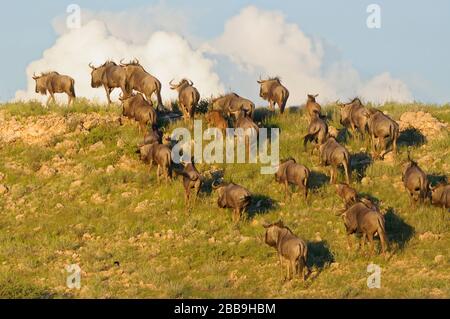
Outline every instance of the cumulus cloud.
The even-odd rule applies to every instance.
[[[279,76],[290,91],[289,105],[298,105],[304,103],[307,93],[319,93],[320,101],[325,102],[348,98],[358,95],[366,101],[381,103],[392,100],[403,102],[412,101],[411,93],[406,85],[386,72],[364,80],[351,63],[340,58],[337,49],[321,39],[306,35],[297,24],[287,22],[281,12],[262,10],[254,6],[247,7],[225,22],[223,33],[212,39],[202,41],[188,31],[189,20],[184,13],[162,4],[116,13],[107,12],[97,13],[83,10],[83,26],[76,30],[66,30],[64,18],[54,20],[54,26],[59,36],[55,44],[44,52],[41,59],[33,62],[27,67],[28,89],[16,92],[16,99],[35,99],[34,82],[31,78],[33,72],[56,70],[75,78],[77,95],[101,101],[106,100],[103,89],[91,89],[89,62],[99,65],[107,59],[138,58],[147,70],[160,79],[163,85],[162,97],[166,101],[176,97],[175,92],[169,90],[167,83],[173,78],[178,79],[184,77],[192,79],[204,98],[227,91],[234,91],[241,95],[252,99],[260,105],[266,105],[258,96],[259,89],[256,81],[259,77]],[[118,89],[113,97],[118,95]]]
[[[319,93],[323,101],[330,101],[347,96],[360,95],[366,100],[377,102],[383,102],[388,100],[411,101],[411,95],[406,85],[399,80],[392,78],[387,72],[366,81],[362,80],[357,71],[348,62],[337,59],[333,61],[324,61],[328,49],[324,41],[308,36],[295,24],[286,22],[282,13],[275,11],[266,11],[250,5],[226,22],[224,32],[205,47],[209,52],[217,54],[225,54],[230,60],[239,65],[239,69],[257,79],[258,75],[269,76],[279,75],[290,90],[290,104],[300,104],[304,102],[307,93]],[[248,94],[256,98],[254,92]]]
[[[34,72],[38,73],[43,71],[56,70],[61,73],[74,77],[77,96],[81,96],[103,102],[107,100],[103,89],[94,89],[90,87],[90,69],[87,65],[91,62],[95,65],[99,65],[109,58],[118,61],[123,58],[131,60],[136,57],[147,70],[162,82],[162,95],[165,100],[174,99],[176,96],[175,92],[169,89],[168,82],[173,78],[178,79],[185,77],[190,78],[202,94],[209,95],[224,91],[218,75],[213,70],[214,62],[206,57],[199,51],[192,48],[187,41],[177,34],[163,31],[157,31],[150,34],[147,41],[142,44],[131,44],[112,35],[103,22],[92,20],[79,29],[72,30],[61,35],[53,46],[45,51],[41,59],[33,62],[27,67],[28,89],[16,93],[15,100],[26,100],[38,98],[34,91],[34,81],[31,77]],[[116,90],[113,97],[117,97],[120,91]],[[40,97],[41,102],[46,97]]]

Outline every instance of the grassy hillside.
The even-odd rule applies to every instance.
[[[119,107],[92,106],[81,100],[73,108],[55,107],[46,110],[37,104],[13,104],[0,106],[0,117],[5,122],[29,123],[51,117],[71,120],[67,130],[45,142],[18,140],[0,145],[0,183],[9,189],[0,199],[0,297],[145,298],[253,297],[272,298],[407,298],[450,298],[449,237],[450,231],[449,214],[443,210],[426,205],[412,209],[401,182],[402,167],[406,161],[406,146],[413,144],[412,155],[434,180],[450,172],[450,135],[431,140],[421,145],[415,145],[414,136],[403,136],[397,161],[376,161],[368,165],[355,165],[352,174],[353,185],[358,191],[381,201],[386,214],[387,230],[391,244],[391,256],[367,256],[362,251],[348,250],[343,223],[334,213],[343,206],[332,187],[327,183],[328,169],[318,166],[318,157],[302,150],[301,143],[308,123],[302,110],[291,109],[285,116],[277,115],[263,120],[263,125],[281,128],[281,157],[294,157],[313,171],[311,195],[307,203],[297,194],[290,200],[285,200],[282,186],[275,183],[272,175],[259,175],[259,164],[210,165],[202,164],[196,166],[208,177],[214,171],[224,169],[225,179],[244,185],[255,194],[257,199],[245,220],[237,227],[232,224],[230,211],[217,208],[215,194],[205,187],[194,210],[190,213],[184,210],[182,180],[176,179],[170,184],[157,185],[155,173],[137,159],[136,146],[141,140],[136,125],[129,122],[121,126],[114,120],[103,122],[88,129],[80,129],[80,116],[90,113],[112,119],[120,114]],[[314,272],[305,283],[298,280],[285,283],[281,282],[276,251],[262,243],[263,222],[282,219],[295,233],[308,242],[310,253],[308,263]],[[405,111],[426,110],[442,121],[450,123],[450,106],[402,105],[384,105],[383,109],[396,119]],[[82,268],[81,290],[67,289],[65,265],[77,264]],[[373,262],[382,268],[381,289],[367,289],[367,265]],[[354,163],[366,158],[367,142],[348,139],[346,145],[354,157]],[[337,114],[331,105],[325,109],[333,119],[331,124],[339,128]],[[171,124],[170,129],[183,123]]]

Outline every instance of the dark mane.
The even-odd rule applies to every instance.
[[[280,82],[281,80],[282,79],[278,76],[274,76],[276,77],[270,77],[266,80],[269,81],[275,81]]]
[[[55,71],[47,71],[49,72],[45,72],[41,73],[40,77],[46,76],[54,74],[55,75],[61,75],[57,72]]]

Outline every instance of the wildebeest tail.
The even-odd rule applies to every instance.
[[[76,97],[75,90],[75,80],[73,79],[71,79],[70,91],[71,95],[75,98]]]
[[[280,108],[280,113],[283,113],[286,105],[287,104],[287,100],[289,96],[289,91],[287,89],[283,89],[285,90],[282,90],[282,96]]]
[[[161,95],[161,84],[158,80],[157,82],[156,93],[157,97],[158,107],[163,107],[163,105]]]
[[[378,225],[377,231],[379,235],[382,245],[382,246],[385,245],[387,249],[389,245],[388,239],[386,233],[384,219],[385,218],[381,215],[379,215],[377,219]]]

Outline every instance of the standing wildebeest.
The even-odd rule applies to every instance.
[[[183,177],[183,185],[185,192],[185,204],[189,209],[190,191],[194,189],[194,205],[201,187],[202,183],[202,177],[196,168],[192,160],[189,162],[182,162],[183,167],[182,171],[175,172]]]
[[[224,136],[228,127],[228,123],[227,121],[222,114],[222,112],[217,110],[210,110],[206,113],[205,118],[206,122],[207,122],[209,127],[213,127],[221,130]]]
[[[121,88],[123,96],[127,94],[126,83],[126,74],[125,69],[118,65],[112,61],[107,61],[99,67],[94,67],[90,62],[89,67],[92,69],[91,74],[91,88],[97,88],[103,86],[106,92],[108,104],[112,104],[111,100],[110,95],[114,88]]]
[[[299,189],[303,190],[304,197],[306,200],[308,193],[308,185],[307,187],[308,179],[310,174],[310,170],[306,167],[300,164],[296,163],[295,159],[289,158],[288,160],[282,161],[278,168],[277,172],[275,174],[275,178],[276,182],[281,183],[285,185],[285,189],[286,197],[288,197],[289,191],[289,184],[298,185]]]
[[[346,183],[350,184],[350,163],[349,159],[350,157],[349,153],[346,148],[338,143],[333,137],[329,137],[327,141],[319,146],[320,159],[320,163],[325,166],[330,165],[331,167],[331,176],[330,183],[333,184],[336,182],[337,168],[341,163],[345,171]]]
[[[318,145],[325,143],[328,136],[328,126],[326,122],[321,118],[319,113],[314,112],[311,117],[311,121],[308,128],[308,133],[304,137],[304,143],[303,141],[305,152],[308,141],[309,142],[313,141]],[[311,152],[312,153],[313,149]]]
[[[225,115],[229,117],[233,114],[237,116],[241,110],[245,111],[246,115],[252,118],[255,107],[254,103],[247,99],[241,97],[235,93],[231,93],[215,98],[211,100],[212,110],[220,110]]]
[[[367,125],[369,116],[368,110],[364,107],[359,98],[355,98],[349,103],[343,104],[338,102],[337,104],[340,108],[340,116],[341,114],[340,122],[343,126],[350,129],[354,135],[357,130],[360,134],[360,137],[363,138],[365,133],[367,129]]]
[[[431,202],[432,204],[437,206],[441,206],[445,208],[450,208],[450,184],[446,184],[442,183],[438,185],[433,187],[430,187],[431,191]]]
[[[280,110],[280,113],[283,114],[285,109],[286,103],[289,96],[289,92],[286,87],[282,85],[279,78],[275,77],[276,78],[272,78],[265,80],[259,80],[256,82],[260,84],[260,97],[265,100],[269,101],[269,109],[273,112],[275,108],[275,104],[277,104]]]
[[[68,96],[68,105],[72,104],[76,98],[75,89],[75,83],[74,79],[70,77],[65,75],[61,75],[57,72],[50,72],[46,73],[42,73],[39,77],[34,74],[32,78],[36,81],[35,92],[43,95],[47,95],[47,91],[49,95],[50,95],[46,103],[48,105],[51,99],[55,104],[56,102],[54,95],[56,93],[66,93]]]
[[[357,202],[343,212],[342,216],[348,237],[348,244],[350,248],[351,246],[350,234],[351,235],[355,233],[360,233],[362,234],[360,246],[364,247],[366,237],[368,238],[372,254],[374,250],[373,236],[378,233],[381,243],[382,253],[385,253],[388,245],[388,241],[385,228],[385,220],[383,215],[375,208],[362,202]]]
[[[157,143],[151,144],[146,144],[140,147],[138,151],[140,155],[141,160],[145,162],[150,164],[150,169],[151,171],[154,162],[158,165],[156,174],[158,183],[160,183],[160,179],[161,171],[167,181],[171,180],[172,176],[172,163],[171,152],[170,148],[166,145]]]
[[[217,203],[220,208],[233,208],[233,222],[239,222],[241,215],[250,204],[252,196],[250,192],[245,188],[241,186],[234,183],[225,183],[217,184],[213,181],[212,188],[217,191],[218,195],[218,199]]]
[[[279,256],[281,276],[283,279],[283,260],[287,261],[286,276],[284,280],[293,278],[297,273],[301,275],[304,281],[309,271],[307,265],[307,257],[308,253],[307,244],[301,239],[294,235],[292,231],[288,227],[284,225],[282,221],[277,222],[272,224],[265,224],[262,226],[266,229],[265,238],[265,243],[270,246],[276,249]]]
[[[160,111],[164,110],[164,106],[162,102],[161,93],[161,82],[155,77],[150,74],[142,67],[136,58],[135,60],[125,64],[121,62],[121,65],[125,70],[127,78],[126,86],[128,94],[131,94],[133,90],[135,90],[145,95],[146,99],[151,103],[151,98],[153,94],[156,94],[158,106],[157,107]]]
[[[119,99],[122,103],[123,107],[123,116],[136,120],[139,124],[139,132],[146,132],[146,128],[150,123],[153,127],[157,120],[157,116],[156,112],[149,102],[145,100],[142,94],[138,93],[139,94],[132,94],[128,96],[124,97],[119,97]]]
[[[418,201],[423,202],[428,195],[429,185],[427,176],[422,169],[418,166],[417,162],[413,161],[410,157],[409,151],[408,154],[408,163],[404,170],[402,180],[407,191],[410,197],[410,201],[415,204]]]
[[[311,120],[315,117],[314,116],[315,113],[319,115],[320,117],[321,113],[321,106],[316,102],[316,98],[318,95],[319,94],[314,95],[308,94],[307,97],[306,109],[309,116]]]
[[[183,113],[185,120],[190,120],[188,119],[194,120],[195,109],[200,99],[200,95],[197,89],[193,86],[193,82],[187,79],[183,79],[177,84],[172,84],[173,80],[169,83],[171,90],[177,90],[179,99],[178,104],[180,108]]]
[[[337,195],[342,198],[343,201],[346,209],[348,208],[358,200],[358,194],[355,189],[346,184],[340,183],[335,185]]]
[[[397,152],[397,140],[399,136],[399,126],[397,122],[393,120],[389,117],[379,110],[373,108],[368,110],[369,117],[368,120],[367,125],[371,138],[372,151],[376,157],[377,153],[377,150],[381,149],[380,152],[380,158],[383,158],[388,151],[388,145],[392,145],[392,150],[395,156]]]

